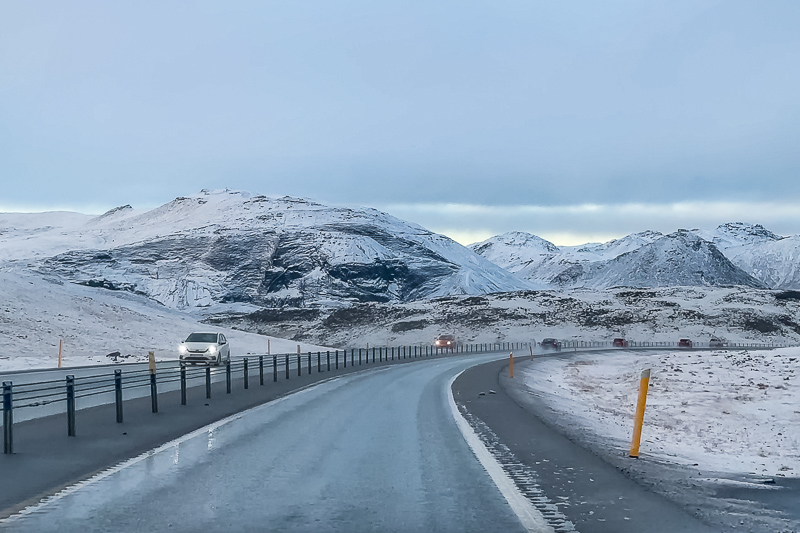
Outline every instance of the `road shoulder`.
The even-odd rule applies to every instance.
[[[710,532],[718,530],[703,523],[672,502],[634,482],[605,460],[580,446],[546,424],[529,410],[521,407],[501,384],[501,373],[507,372],[507,361],[499,361],[476,366],[466,371],[453,383],[453,395],[457,405],[472,418],[465,416],[485,443],[495,442],[496,457],[513,479],[539,487],[546,503],[565,517],[577,531],[600,533],[649,531],[653,533]],[[570,531],[565,524],[562,531]]]

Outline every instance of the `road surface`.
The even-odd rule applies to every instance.
[[[446,358],[341,376],[206,427],[66,490],[44,503],[0,523],[0,529],[11,531],[257,531],[462,531],[526,531],[521,522],[464,439],[451,413],[448,384],[464,368],[493,359],[497,354]]]

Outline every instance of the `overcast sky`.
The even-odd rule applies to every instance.
[[[192,1],[82,2],[4,0],[0,7],[0,211],[73,210],[96,213],[121,204],[150,208],[205,188],[231,188],[272,195],[307,196],[323,203],[373,206],[468,243],[510,230],[528,231],[562,244],[603,240],[646,229],[665,231],[737,221],[760,223],[783,235],[800,233],[800,1],[553,1],[387,0],[208,2]]]

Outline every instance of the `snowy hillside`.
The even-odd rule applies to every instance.
[[[125,206],[95,218],[71,214],[1,215],[0,242],[6,267],[33,268],[42,273],[89,286],[132,292],[177,309],[205,308],[222,303],[260,306],[293,305],[297,306],[332,305],[361,301],[401,302],[453,294],[473,294],[534,288],[536,284],[527,283],[448,238],[374,210],[330,207],[295,197],[271,198],[224,190],[180,198],[145,213]]]
[[[193,331],[222,331],[229,338],[234,358],[248,354],[266,354],[269,347],[272,353],[295,352],[298,342],[207,325],[184,313],[161,306],[142,296],[120,291],[112,291],[67,283],[55,277],[28,273],[0,271],[0,352],[0,371],[36,368],[54,368],[57,364],[59,341],[63,341],[63,365],[67,367],[102,363],[144,361],[151,349],[159,360],[177,358],[177,344]],[[318,350],[323,348],[313,344],[302,343],[302,350]]]
[[[678,338],[688,337],[697,342],[707,342],[712,336],[723,337],[732,342],[768,342],[796,344],[800,341],[800,294],[739,287],[669,287],[649,289],[633,289],[530,291],[479,296],[446,297],[404,304],[364,303],[338,309],[263,309],[254,313],[218,318],[215,323],[259,333],[347,347],[394,345],[429,345],[435,336],[444,333],[454,333],[460,341],[471,343],[523,342],[550,336],[566,340],[586,340],[607,341],[617,336],[640,342],[677,342]]]
[[[783,289],[800,289],[800,236],[780,237],[760,226],[742,223],[729,223],[712,230],[683,230],[667,235],[651,231],[640,232],[602,244],[592,244],[573,247],[543,247],[541,243],[551,244],[529,233],[523,238],[513,238],[514,234],[504,234],[470,246],[473,250],[524,279],[554,287],[607,288],[617,286],[656,287],[680,285],[691,286],[714,286],[737,285]]]

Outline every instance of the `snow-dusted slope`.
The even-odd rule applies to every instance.
[[[148,351],[154,351],[158,360],[177,358],[177,344],[193,331],[223,331],[230,340],[234,357],[267,353],[268,343],[272,353],[294,353],[298,342],[203,324],[188,314],[156,304],[148,298],[125,292],[117,292],[67,283],[54,276],[44,276],[31,272],[0,269],[0,371],[36,368],[54,368],[57,363],[59,341],[63,341],[63,365],[68,366],[146,360]],[[316,344],[299,343],[303,351],[324,349]],[[107,357],[117,351],[119,356]]]
[[[135,292],[175,308],[207,307],[217,303],[240,302],[262,306],[283,305],[307,306],[321,304],[339,305],[352,301],[407,301],[445,295],[510,291],[534,287],[448,238],[373,209],[332,208],[300,198],[272,198],[225,190],[178,198],[149,212],[138,212],[126,206],[92,218],[71,217],[67,223],[56,225],[27,218],[24,228],[13,216],[6,219],[0,237],[7,260],[32,260],[38,271],[87,285]]]

